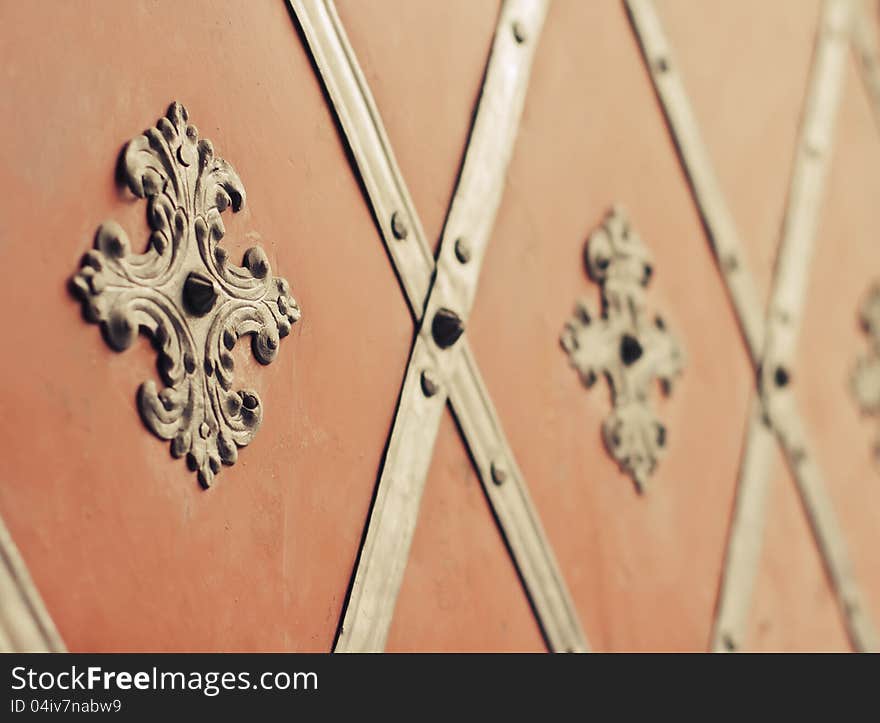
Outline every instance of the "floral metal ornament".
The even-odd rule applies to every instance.
[[[880,284],[875,284],[867,295],[860,312],[860,320],[863,330],[869,335],[870,349],[858,359],[851,377],[851,386],[852,392],[863,414],[874,416],[880,414]],[[880,462],[880,439],[875,443],[873,452],[876,461]]]
[[[639,492],[643,492],[667,443],[667,431],[650,406],[649,394],[655,380],[659,380],[663,393],[670,394],[673,381],[683,370],[684,355],[660,316],[650,317],[645,308],[645,290],[651,278],[653,268],[649,252],[638,235],[633,231],[623,210],[616,205],[608,214],[602,225],[592,232],[585,247],[585,263],[589,276],[601,287],[601,313],[597,316],[592,313],[589,303],[583,300],[577,304],[575,316],[567,323],[561,336],[561,343],[585,386],[591,387],[602,373],[607,378],[611,391],[613,410],[603,423],[602,429],[604,444],[624,473],[631,477]]]
[[[147,220],[151,232],[144,254],[133,253],[127,233],[112,219],[98,226],[93,249],[85,254],[70,286],[82,303],[85,319],[101,325],[107,344],[117,352],[129,348],[141,330],[150,336],[158,354],[158,370],[165,387],[159,391],[152,380],[142,383],[136,401],[144,424],[159,438],[170,441],[171,455],[185,458],[203,486],[209,487],[222,465],[236,463],[239,448],[250,443],[262,420],[262,403],[254,391],[233,389],[233,349],[240,336],[252,335],[252,352],[258,361],[268,365],[277,355],[280,341],[301,316],[286,280],[272,275],[266,253],[258,246],[245,251],[242,267],[229,262],[225,249],[218,245],[226,232],[220,214],[228,208],[237,213],[245,203],[245,188],[232,166],[214,153],[211,141],[199,138],[196,127],[188,123],[187,109],[175,101],[157,124],[126,144],[120,159],[120,176],[131,192],[147,201]]]

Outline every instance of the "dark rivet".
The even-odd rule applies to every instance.
[[[665,323],[663,319],[659,316],[656,316],[654,321],[656,329],[661,330],[661,331],[666,329]]]
[[[439,384],[432,370],[426,369],[421,372],[421,387],[423,392],[426,397],[431,397],[436,394],[439,388]]]
[[[724,647],[728,652],[732,652],[736,651],[737,647],[736,643],[733,639],[729,634],[725,634],[722,639]]]
[[[399,240],[405,240],[408,235],[408,228],[404,220],[398,212],[393,212],[391,219],[391,229],[395,238]]]
[[[492,462],[491,467],[491,475],[494,483],[499,486],[505,482],[507,478],[507,473],[503,466],[496,462]]]
[[[601,257],[596,260],[596,265],[599,270],[603,271],[607,269],[610,264],[610,259],[603,257]]]
[[[432,324],[432,334],[435,342],[439,347],[444,349],[450,347],[457,341],[464,331],[464,324],[458,314],[446,308],[440,308],[435,315]]]
[[[653,273],[653,267],[649,264],[645,264],[643,270],[643,277],[641,282],[643,286],[647,286],[651,278]]]
[[[658,447],[664,447],[666,440],[666,429],[664,425],[658,423],[657,428],[657,436],[656,438]]]
[[[733,254],[727,254],[722,260],[722,267],[724,272],[729,274],[735,272],[739,267],[739,263],[737,257]]]
[[[633,336],[625,333],[621,340],[620,349],[620,353],[621,361],[628,367],[640,359],[643,353],[643,349],[639,341]]]
[[[191,272],[186,279],[183,290],[183,300],[188,310],[195,315],[201,316],[209,312],[213,307],[218,295],[217,289],[212,280],[197,272]]]
[[[669,67],[668,61],[663,57],[661,57],[656,60],[655,65],[656,70],[661,73],[664,73],[668,71]]]
[[[783,367],[781,366],[776,368],[774,375],[774,381],[777,387],[783,387],[787,385],[790,380],[790,376],[788,371]]]
[[[522,44],[527,38],[527,34],[524,27],[520,21],[516,19],[512,25],[513,36],[518,44]]]
[[[459,262],[463,264],[468,263],[471,258],[471,250],[466,241],[462,238],[458,238],[455,243],[455,255]]]

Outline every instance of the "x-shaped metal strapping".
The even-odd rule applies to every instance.
[[[418,509],[445,403],[448,398],[551,650],[580,651],[587,647],[575,610],[463,332],[475,294],[481,263],[502,195],[506,172],[520,119],[534,50],[546,13],[546,0],[505,0],[501,10],[483,86],[462,169],[443,230],[436,264],[391,149],[375,104],[331,0],[288,0],[297,18],[360,173],[378,225],[412,311],[417,330],[375,498],[335,651],[376,651],[384,648],[417,520]]]
[[[791,364],[795,353],[817,223],[843,81],[845,53],[851,33],[856,0],[825,0],[816,41],[809,88],[805,101],[769,307],[765,319],[752,278],[745,267],[740,238],[727,207],[683,85],[671,57],[670,48],[651,0],[627,0],[628,10],[658,96],[666,116],[759,380],[759,395],[752,403],[711,646],[715,650],[734,650],[742,646],[766,520],[766,500],[774,434],[794,478],[853,646],[860,650],[877,648],[877,636],[868,614],[824,480],[814,458],[789,385]]]

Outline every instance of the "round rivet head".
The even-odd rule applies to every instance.
[[[447,308],[440,308],[435,315],[432,324],[432,335],[435,342],[442,350],[451,347],[460,337],[464,331],[464,323],[457,313]]]
[[[505,482],[507,478],[507,470],[498,462],[493,462],[491,465],[491,475],[494,483],[499,486]]]
[[[472,253],[469,244],[462,238],[458,238],[455,243],[455,254],[458,261],[463,264],[467,263],[470,261]]]
[[[212,279],[199,272],[191,272],[186,278],[183,289],[183,300],[188,311],[194,315],[199,316],[205,315],[213,308],[218,296],[218,290]]]
[[[519,20],[515,20],[512,25],[512,30],[514,38],[518,44],[524,43],[527,39],[527,34],[525,28]]]
[[[405,240],[408,235],[408,228],[405,221],[399,212],[393,212],[391,219],[391,229],[395,238],[399,240]]]
[[[790,376],[789,372],[784,367],[780,366],[775,370],[774,377],[774,381],[777,387],[784,387],[788,384],[790,380]]]
[[[630,366],[639,360],[643,354],[643,349],[641,344],[635,336],[625,333],[621,339],[619,354],[621,360],[625,366]]]
[[[423,392],[426,397],[431,397],[435,395],[439,389],[439,382],[433,371],[429,369],[424,369],[421,374],[421,387]]]

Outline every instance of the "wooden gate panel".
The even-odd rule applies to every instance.
[[[875,620],[880,619],[880,554],[877,544],[877,532],[880,527],[880,469],[873,451],[880,434],[877,418],[862,415],[851,385],[857,361],[870,351],[870,336],[861,328],[859,315],[873,285],[880,281],[880,268],[877,263],[877,200],[880,195],[880,137],[877,122],[858,72],[855,53],[850,53],[828,183],[828,191],[820,218],[815,255],[811,266],[803,329],[797,360],[795,393],[800,401],[816,454],[828,479],[829,491],[840,521],[857,577],[862,583],[866,602]]]
[[[780,452],[774,454],[775,474],[769,478],[770,488],[767,503],[767,523],[746,632],[742,647],[745,651],[802,651],[847,651],[851,649],[840,613],[793,480],[785,467]]]
[[[688,0],[654,0],[659,13],[721,187],[740,234],[746,263],[765,305],[769,294],[791,173],[793,158],[819,16],[820,0],[746,0],[742,2],[695,3]]]
[[[366,3],[355,0],[344,0],[335,5],[374,98],[397,160],[432,249],[438,242],[460,168],[468,138],[499,11],[500,0],[454,0],[438,3],[427,0],[382,0]]]
[[[535,63],[520,134],[494,236],[490,244],[470,328],[475,351],[581,615],[591,645],[597,650],[700,649],[707,645],[745,419],[746,400],[752,379],[738,330],[623,7],[614,3],[557,2],[551,7]],[[587,276],[582,260],[585,239],[615,202],[625,206],[632,224],[655,256],[654,275],[647,293],[649,309],[662,314],[685,350],[688,364],[669,401],[660,400],[659,388],[651,391],[669,435],[668,452],[643,497],[610,459],[601,442],[600,425],[611,409],[605,380],[585,390],[559,344],[559,336],[579,297],[586,297],[598,309],[597,287]]]
[[[7,413],[0,423],[5,452],[0,458],[0,510],[67,645],[74,650],[329,650],[337,625],[411,341],[411,321],[305,50],[283,3],[267,0],[248,4],[247,13],[236,2],[146,2],[74,4],[20,3],[6,6],[4,21],[17,30],[3,36],[4,90],[0,98],[8,138],[0,151],[0,188],[16,205],[0,224],[0,243],[10,259],[1,269],[0,306],[15,312],[0,365]],[[238,170],[249,196],[243,212],[225,219],[227,234],[223,242],[235,263],[256,241],[267,251],[273,270],[287,277],[304,312],[272,366],[258,366],[243,342],[236,347],[237,378],[260,393],[266,405],[262,428],[234,466],[223,469],[212,490],[201,490],[193,474],[141,425],[134,400],[139,383],[155,376],[156,354],[144,340],[123,355],[110,352],[95,326],[84,323],[65,286],[100,222],[113,217],[127,229],[138,252],[146,245],[145,203],[119,194],[114,185],[115,162],[123,143],[154,123],[175,98],[188,106],[192,122]]]
[[[386,647],[387,651],[490,652],[495,651],[542,652],[546,647],[513,564],[501,538],[477,476],[451,415],[447,411],[442,420],[413,542]]]

